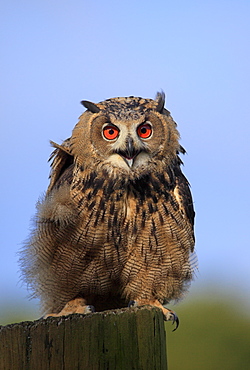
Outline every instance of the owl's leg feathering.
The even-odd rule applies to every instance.
[[[47,314],[42,318],[46,318],[51,316],[55,317],[64,316],[75,313],[82,314],[86,314],[90,313],[95,312],[95,310],[94,306],[88,305],[87,304],[85,299],[81,298],[76,298],[76,299],[69,301],[59,313],[53,313]]]
[[[139,300],[134,300],[129,302],[129,307],[134,306],[138,306],[149,305],[157,307],[161,309],[163,313],[165,322],[166,321],[173,321],[173,325],[174,324],[177,326],[172,330],[174,331],[178,328],[179,324],[179,320],[178,317],[175,312],[164,307],[163,306],[158,300],[154,300],[138,299]]]

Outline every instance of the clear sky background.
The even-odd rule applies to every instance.
[[[189,153],[183,157],[185,165],[183,169],[192,186],[196,212],[196,248],[199,260],[199,272],[192,289],[202,290],[213,297],[213,289],[208,291],[208,286],[219,288],[226,294],[238,293],[246,303],[250,304],[250,254],[249,241],[250,217],[249,190],[250,76],[250,2],[246,0],[165,1],[161,0],[149,1],[52,0],[20,1],[9,0],[1,3],[0,14],[1,40],[1,91],[0,95],[1,115],[1,227],[0,310],[9,304],[29,303],[26,298],[27,289],[19,283],[18,258],[17,253],[29,233],[37,199],[47,188],[49,171],[50,139],[59,143],[69,136],[79,116],[85,110],[79,103],[82,99],[97,102],[111,97],[132,95],[153,98],[158,90],[163,89],[167,97],[166,106],[178,124],[182,144]]]

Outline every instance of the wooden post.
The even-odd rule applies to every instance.
[[[32,322],[24,322],[0,327],[0,370],[45,370],[49,369],[58,370],[92,369],[97,370],[107,369],[112,370],[142,370],[146,369],[153,370],[167,370],[166,347],[166,338],[163,317],[161,310],[147,306],[123,309],[85,315],[77,314],[55,318],[42,319]]]

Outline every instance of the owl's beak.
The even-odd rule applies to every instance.
[[[133,166],[134,158],[127,158],[123,157],[123,158],[130,168]]]
[[[135,157],[142,151],[135,148],[133,139],[130,137],[128,137],[126,141],[126,149],[124,150],[118,151],[118,154],[121,155],[124,160],[130,168],[133,166],[134,161]]]
[[[128,137],[126,141],[126,153],[128,154],[127,157],[129,158],[133,158],[137,153],[137,152],[134,147],[134,142],[132,138],[130,137]]]

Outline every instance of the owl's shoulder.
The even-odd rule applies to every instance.
[[[59,186],[66,183],[71,183],[73,175],[73,170],[74,164],[73,166],[74,158],[71,153],[70,146],[70,138],[68,138],[60,145],[52,141],[51,140],[51,145],[55,148],[49,157],[49,161],[51,161],[51,170],[49,178],[50,178],[50,183],[47,192],[48,194],[55,186],[55,185]]]

